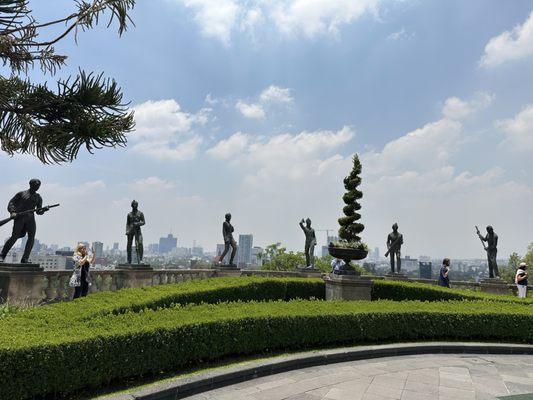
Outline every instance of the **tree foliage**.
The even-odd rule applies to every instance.
[[[361,178],[360,176],[362,169],[360,161],[357,155],[354,155],[353,160],[353,166],[352,170],[348,176],[344,178],[344,184],[346,192],[343,196],[343,200],[346,205],[344,206],[343,211],[345,216],[338,219],[340,227],[339,232],[339,237],[343,240],[350,243],[358,243],[362,240],[359,235],[364,229],[364,225],[358,222],[361,217],[361,215],[357,212],[362,208],[358,201],[362,198],[363,194],[358,188],[361,183]]]
[[[118,34],[122,35],[131,22],[128,12],[135,6],[135,0],[74,0],[75,10],[65,17],[53,21],[39,22],[34,17],[27,0],[0,0],[0,60],[12,73],[8,76],[0,76],[0,149],[11,155],[18,153],[35,155],[42,163],[60,163],[74,160],[83,146],[88,152],[105,147],[123,146],[126,142],[125,134],[134,128],[133,113],[128,110],[128,103],[124,102],[122,91],[115,81],[100,74],[88,73],[81,70],[77,76],[57,81],[54,90],[46,83],[34,84],[27,78],[20,78],[37,64],[43,73],[55,74],[65,63],[67,56],[56,53],[53,45],[71,34],[76,37],[79,31],[94,28],[107,14],[109,26],[115,22],[118,26]],[[64,26],[60,33],[48,39],[41,39],[51,27]]]

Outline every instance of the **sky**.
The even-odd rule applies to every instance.
[[[68,37],[56,46],[57,51],[68,55],[67,65],[55,76],[42,76],[39,70],[30,72],[31,79],[50,83],[81,70],[101,72],[117,81],[135,113],[136,130],[128,135],[127,147],[81,154],[73,163],[48,166],[29,156],[0,154],[0,207],[34,177],[41,178],[43,202],[62,205],[39,218],[37,238],[46,243],[72,246],[79,240],[125,244],[125,219],[134,198],[145,215],[144,243],[153,243],[171,231],[178,239],[178,246],[191,246],[194,241],[210,252],[222,241],[221,227],[225,212],[232,212],[236,235],[253,233],[255,245],[264,246],[278,241],[291,250],[303,249],[305,238],[297,223],[303,218],[311,217],[320,245],[326,243],[326,230],[336,231],[342,211],[343,177],[350,173],[353,154],[358,154],[363,164],[362,238],[369,246],[383,249],[392,224],[397,222],[404,237],[403,255],[482,259],[484,253],[474,227],[492,225],[500,237],[499,258],[516,251],[522,255],[533,240],[533,170],[530,163],[533,150],[533,6],[532,1],[460,0],[435,1],[403,0],[139,0],[131,16],[136,24],[121,37],[104,23],[96,29]],[[34,1],[29,1],[39,21],[55,19],[74,11],[73,0]],[[9,237],[10,227],[3,226],[0,237]]]

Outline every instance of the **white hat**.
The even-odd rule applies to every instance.
[[[522,267],[527,267],[528,266],[527,263],[523,262],[521,262],[519,266]]]

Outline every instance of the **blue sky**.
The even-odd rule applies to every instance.
[[[34,176],[42,178],[45,202],[63,202],[62,208],[41,218],[38,237],[47,243],[74,244],[77,240],[125,241],[123,221],[134,197],[146,215],[145,241],[149,244],[172,229],[181,245],[191,245],[193,239],[211,251],[220,240],[220,227],[225,211],[233,212],[236,233],[254,233],[255,244],[263,246],[279,240],[293,250],[302,246],[304,238],[296,223],[303,217],[311,217],[317,229],[336,229],[341,210],[342,177],[350,171],[350,158],[357,151],[364,163],[363,237],[369,245],[382,247],[391,224],[397,221],[406,238],[404,254],[461,257],[483,256],[472,226],[492,224],[501,237],[500,256],[505,257],[512,251],[523,252],[532,239],[533,182],[530,161],[533,150],[533,7],[530,1],[505,1],[253,0],[139,0],[132,16],[136,24],[119,39],[112,28],[79,33],[77,46],[71,36],[56,48],[69,55],[68,64],[57,76],[65,77],[81,68],[116,78],[136,112],[137,130],[130,135],[128,147],[82,155],[73,164],[44,167],[28,156],[0,157],[0,170],[9,172],[1,182],[0,205]],[[70,12],[73,2],[67,0],[31,1],[40,20],[58,17]],[[36,70],[31,78],[44,79]],[[319,242],[326,239],[319,231]]]

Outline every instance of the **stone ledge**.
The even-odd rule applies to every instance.
[[[316,366],[359,360],[389,357],[426,354],[522,354],[533,355],[533,345],[495,343],[457,342],[423,342],[419,343],[404,343],[368,346],[363,346],[299,353],[292,355],[225,368],[176,379],[162,383],[156,383],[143,389],[135,390],[130,393],[100,397],[101,400],[163,400],[178,399],[252,379],[298,369]]]

